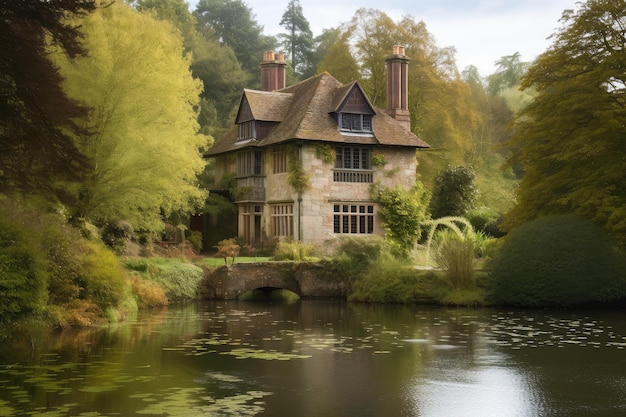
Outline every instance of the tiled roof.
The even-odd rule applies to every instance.
[[[243,93],[246,97],[255,120],[280,122],[262,141],[253,140],[237,143],[238,130],[236,125],[221,138],[217,140],[205,156],[212,156],[248,147],[262,147],[297,140],[307,140],[340,143],[373,144],[419,148],[429,148],[428,144],[406,129],[383,110],[373,107],[376,113],[373,117],[373,135],[346,134],[339,131],[335,111],[356,83],[344,85],[327,73],[322,73],[276,92],[255,91],[246,89]]]

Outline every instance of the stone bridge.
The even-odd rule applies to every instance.
[[[247,263],[235,264],[205,271],[205,277],[202,288],[202,297],[208,299],[236,299],[245,293],[256,289],[267,288],[286,289],[304,297],[345,298],[347,293],[347,283],[334,272],[317,263],[273,262],[264,262],[260,263]]]

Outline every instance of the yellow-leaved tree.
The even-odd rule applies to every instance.
[[[70,60],[64,55],[56,54],[56,61],[65,79],[64,87],[69,96],[86,104],[92,109],[88,117],[81,121],[91,132],[75,138],[79,147],[93,162],[94,167],[87,180],[76,191],[75,216],[84,217],[99,226],[112,222],[128,221],[138,231],[157,232],[163,227],[162,217],[177,211],[185,211],[205,196],[197,186],[197,175],[205,167],[200,151],[210,144],[211,138],[198,133],[197,110],[202,83],[192,77],[190,70],[191,58],[184,54],[183,43],[179,32],[169,23],[138,12],[120,1],[101,8],[78,22],[81,26],[88,55]]]

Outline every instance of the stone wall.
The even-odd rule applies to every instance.
[[[235,299],[249,291],[260,288],[280,288],[289,290],[303,297],[341,298],[345,299],[347,295],[347,282],[339,278],[336,272],[316,263],[276,262],[268,262],[264,263],[244,263],[225,266],[210,270],[206,269],[201,292],[202,297],[206,299]]]

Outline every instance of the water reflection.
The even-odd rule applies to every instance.
[[[625,415],[626,377],[626,320],[615,313],[529,312],[389,306],[303,300],[295,303],[210,302],[147,312],[131,322],[103,329],[55,334],[33,327],[26,332],[4,333],[0,347],[0,415],[99,416],[128,415],[175,416],[198,415],[238,416],[245,415],[289,416],[370,416],[481,417]]]

